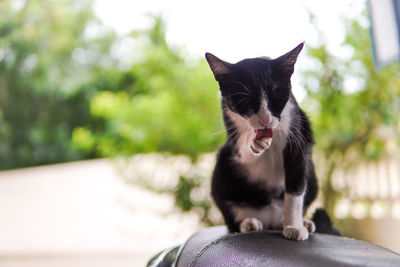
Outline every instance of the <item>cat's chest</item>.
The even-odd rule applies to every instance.
[[[244,172],[249,182],[256,183],[262,185],[264,185],[268,188],[283,188],[285,183],[285,177],[284,160],[282,150],[283,144],[279,143],[274,144],[266,151],[261,155],[252,159],[248,159],[241,163]]]

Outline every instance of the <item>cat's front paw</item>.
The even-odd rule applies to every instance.
[[[272,138],[270,137],[262,137],[264,138],[254,139],[250,145],[250,147],[253,153],[257,155],[260,154],[271,146],[272,142]]]
[[[240,225],[240,232],[243,233],[253,231],[261,231],[263,230],[263,226],[260,220],[259,220],[255,218],[247,218],[243,220]]]
[[[307,228],[303,226],[299,227],[296,227],[288,225],[284,227],[283,231],[283,235],[287,238],[289,239],[302,241],[308,239],[309,233],[308,229]]]

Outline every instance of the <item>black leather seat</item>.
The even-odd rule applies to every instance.
[[[347,238],[329,235],[313,233],[307,241],[294,241],[286,239],[282,236],[281,232],[254,232],[238,234],[228,234],[226,226],[219,226],[205,229],[195,234],[182,246],[177,254],[177,258],[175,264],[176,267],[198,267],[202,266],[209,267],[216,266],[220,267],[229,266],[314,266],[322,267],[336,266],[377,266],[381,267],[388,266],[400,266],[400,255],[382,247],[365,242]]]

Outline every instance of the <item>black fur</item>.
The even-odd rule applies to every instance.
[[[228,228],[233,232],[238,232],[240,222],[236,222],[231,209],[232,205],[247,207],[260,208],[270,204],[273,199],[283,201],[285,192],[294,195],[299,195],[305,191],[303,214],[317,195],[318,187],[312,157],[313,136],[309,120],[305,114],[299,107],[291,92],[290,78],[294,69],[294,64],[303,45],[301,43],[298,47],[286,54],[274,60],[263,58],[246,59],[235,64],[225,62],[208,53],[205,54],[216,79],[219,83],[222,96],[222,108],[224,120],[227,131],[227,139],[224,145],[219,150],[212,180],[212,196],[222,213]],[[267,188],[256,183],[249,181],[245,174],[244,166],[234,159],[238,154],[237,142],[239,137],[237,126],[230,120],[227,110],[231,110],[245,119],[258,112],[263,98],[265,98],[272,115],[280,119],[282,111],[289,100],[294,104],[291,114],[290,135],[283,150],[285,181],[285,186],[281,188]],[[264,153],[270,153],[267,149]]]

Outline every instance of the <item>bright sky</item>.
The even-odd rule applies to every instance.
[[[352,16],[358,15],[365,5],[365,0],[361,1],[335,0],[328,1],[312,0],[301,1],[289,0],[253,0],[249,1],[221,0],[184,1],[180,0],[148,0],[144,1],[108,0],[96,0],[95,7],[96,14],[107,24],[115,28],[119,33],[124,34],[133,29],[149,27],[150,19],[145,17],[145,13],[160,14],[167,20],[167,38],[171,43],[185,46],[187,50],[197,55],[203,55],[207,51],[214,53],[224,59],[232,61],[236,61],[244,58],[264,55],[274,57],[279,55],[294,47],[302,41],[311,44],[316,42],[315,32],[312,25],[310,25],[305,7],[309,8],[319,17],[319,27],[324,30],[333,46],[337,46],[343,39],[344,32],[340,17],[343,15]]]
[[[233,63],[245,58],[261,56],[269,56],[273,58],[285,53],[304,40],[308,46],[318,42],[314,26],[310,24],[306,6],[318,17],[318,26],[325,34],[329,45],[329,49],[339,55],[346,56],[346,50],[340,47],[344,37],[344,27],[341,20],[342,16],[351,17],[358,16],[365,7],[367,1],[330,0],[332,1],[310,0],[299,1],[293,0],[252,0],[248,1],[224,0],[210,0],[194,1],[172,0],[167,1],[163,0],[129,1],[123,0],[95,0],[95,13],[102,19],[105,24],[113,27],[122,35],[133,29],[144,29],[150,26],[151,21],[145,14],[160,14],[165,18],[167,27],[167,39],[169,43],[184,46],[192,56],[203,56],[205,52],[210,52],[225,60]],[[305,61],[300,58],[297,64],[301,66]],[[293,83],[296,84],[296,76]]]

